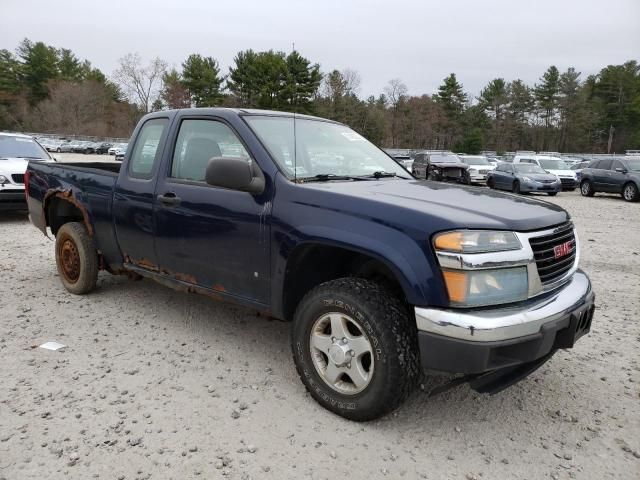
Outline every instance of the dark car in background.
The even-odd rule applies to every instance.
[[[423,152],[418,152],[415,157],[412,167],[412,173],[419,178],[438,181],[445,181],[461,183],[469,183],[469,165],[463,162],[458,155],[450,152],[439,152],[435,153]]]
[[[107,154],[109,149],[114,145],[112,143],[102,142],[95,142],[94,145],[93,149],[93,153],[100,154]]]
[[[583,196],[590,197],[599,192],[608,193],[616,193],[621,195],[625,201],[634,202],[640,200],[640,156],[636,157],[596,160],[590,163],[588,167],[582,170],[581,174],[580,189]]]
[[[495,169],[488,174],[487,184],[490,188],[495,189],[508,190],[514,193],[520,193],[539,192],[554,196],[562,190],[562,183],[556,175],[548,173],[538,165],[530,163],[501,163]]]

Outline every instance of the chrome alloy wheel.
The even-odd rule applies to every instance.
[[[331,312],[323,315],[316,320],[311,330],[309,346],[312,360],[317,372],[327,385],[337,392],[347,395],[354,395],[364,390],[370,384],[374,371],[374,363],[373,348],[362,327],[358,322],[348,315],[337,312]]]
[[[629,184],[624,188],[623,195],[625,200],[630,201],[634,199],[635,193],[635,189],[633,185]]]

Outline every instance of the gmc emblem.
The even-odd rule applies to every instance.
[[[554,259],[558,259],[567,255],[571,252],[571,246],[572,241],[568,241],[566,242],[561,244],[554,247]]]

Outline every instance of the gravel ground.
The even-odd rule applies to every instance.
[[[363,424],[348,422],[322,409],[307,395],[296,374],[289,349],[289,325],[261,317],[248,310],[173,291],[146,280],[135,282],[101,273],[97,291],[84,297],[66,293],[56,275],[53,244],[29,224],[24,214],[0,213],[0,299],[0,479],[87,478],[125,479],[168,478],[292,479],[296,478],[565,479],[640,478],[640,323],[640,204],[627,204],[617,197],[581,198],[577,192],[562,194],[551,200],[570,210],[582,241],[581,267],[590,274],[596,291],[598,308],[591,331],[573,350],[563,351],[526,380],[495,396],[479,395],[464,385],[432,399],[419,389],[399,411],[379,421]],[[33,347],[52,339],[68,346],[56,352]]]

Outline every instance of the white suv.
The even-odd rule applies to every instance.
[[[556,175],[560,180],[562,185],[562,189],[572,191],[576,189],[578,185],[578,181],[576,173],[559,157],[548,155],[544,155],[525,153],[515,155],[512,163],[531,163],[539,166],[549,173]]]
[[[25,171],[30,160],[47,161],[54,161],[46,150],[30,136],[20,134],[0,132],[0,210],[14,210],[26,208],[24,180]]]

